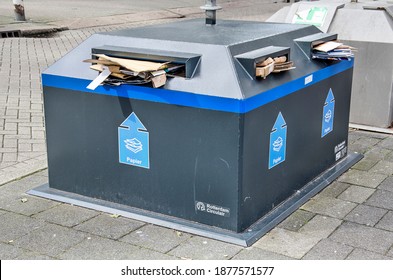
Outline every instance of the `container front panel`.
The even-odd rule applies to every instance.
[[[48,87],[44,87],[49,176],[49,183],[52,188],[125,205],[232,230],[237,230],[237,222],[239,135],[239,114],[214,111],[131,99]]]

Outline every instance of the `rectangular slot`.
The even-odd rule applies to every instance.
[[[146,49],[130,48],[126,47],[110,46],[104,45],[104,46],[93,48],[92,51],[93,58],[95,58],[95,54],[102,54],[110,56],[119,58],[139,60],[143,61],[164,63],[169,62],[174,65],[179,66],[184,65],[184,73],[181,75],[179,75],[189,79],[193,77],[200,61],[201,55],[196,54],[175,52],[165,51]]]
[[[318,33],[316,34],[311,35],[304,37],[299,38],[295,40],[294,40],[296,44],[303,52],[310,60],[312,56],[312,50],[314,46],[330,41],[338,40],[337,39],[337,34]]]
[[[256,65],[261,62],[262,62],[270,57],[271,58],[279,57],[284,56],[286,57],[286,61],[290,61],[290,48],[288,47],[272,46],[267,47],[255,50],[238,55],[235,56],[237,61],[252,79],[256,79]]]

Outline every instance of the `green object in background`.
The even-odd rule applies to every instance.
[[[313,7],[313,8],[301,11],[296,13],[293,18],[292,23],[301,24],[310,24],[314,25],[318,27],[323,25],[328,9],[325,7]]]

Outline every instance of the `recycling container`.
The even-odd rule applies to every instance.
[[[370,130],[381,131],[377,128],[387,128],[392,126],[393,122],[393,3],[388,1],[363,1],[353,2],[342,0],[332,1],[302,2],[293,4],[280,10],[266,21],[277,22],[296,23],[298,15],[305,12],[309,14],[309,24],[314,24],[324,32],[338,33],[339,41],[357,48],[357,57],[354,68],[352,95],[350,115],[350,121],[354,127],[363,128]],[[320,13],[313,13],[314,9]],[[299,21],[304,23],[307,21]]]
[[[316,44],[335,39],[338,35],[321,33],[315,26],[238,21],[218,21],[216,25],[205,25],[202,19],[186,21],[99,34],[92,36],[46,70],[42,75],[47,141],[49,183],[32,190],[31,194],[113,213],[245,246],[251,244],[360,159],[361,155],[348,153],[348,125],[352,78],[353,61],[318,61],[310,59],[310,49]],[[185,77],[170,77],[163,88],[153,88],[148,85],[100,85],[94,91],[85,88],[98,75],[83,60],[99,53],[118,57],[163,62],[171,61],[185,66]],[[295,69],[280,73],[273,73],[264,79],[255,77],[255,65],[267,57],[285,56],[294,63]]]

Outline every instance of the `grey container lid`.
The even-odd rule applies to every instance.
[[[148,26],[132,29],[95,34],[47,69],[43,74],[87,80],[93,80],[97,75],[96,71],[89,69],[89,64],[81,61],[91,57],[93,49],[108,45],[125,49],[130,48],[131,51],[136,49],[148,52],[162,53],[176,53],[198,55],[200,59],[196,66],[192,78],[170,78],[163,89],[242,100],[257,95],[281,85],[308,75],[314,72],[329,66],[326,62],[311,61],[309,57],[295,42],[296,39],[310,35],[322,33],[316,27],[307,25],[296,25],[290,24],[219,20],[215,26],[206,25],[203,19],[195,19],[159,25]],[[236,57],[249,53],[257,53],[261,49],[273,47],[281,49],[288,49],[288,55],[295,64],[296,69],[283,73],[269,75],[266,80],[252,78]]]

